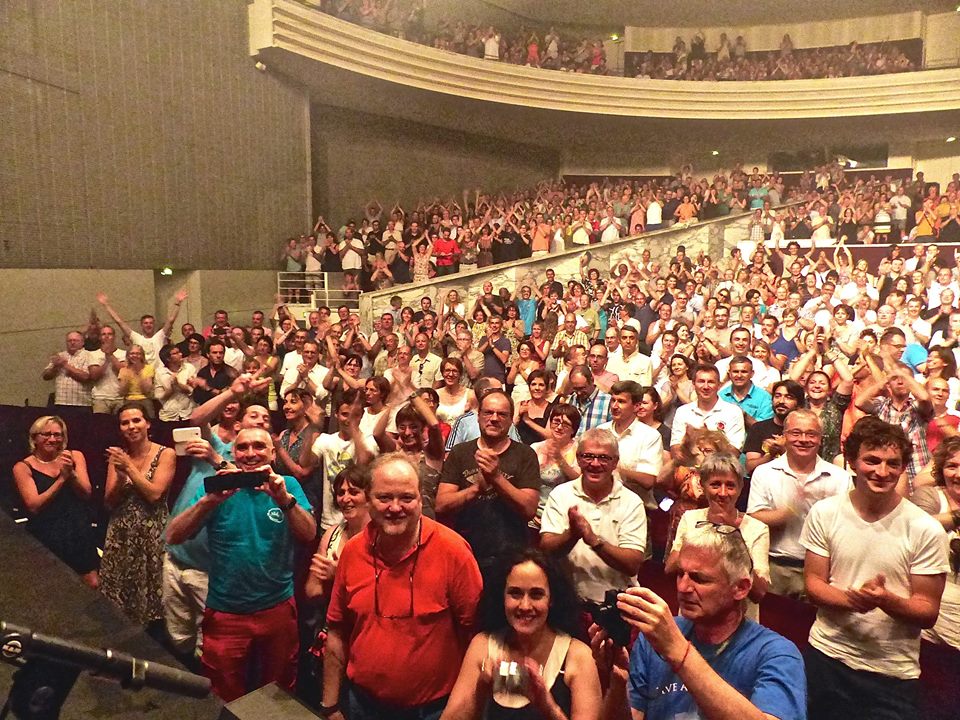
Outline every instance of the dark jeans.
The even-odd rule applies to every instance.
[[[423,705],[409,708],[399,708],[379,701],[362,688],[351,684],[348,689],[347,716],[352,720],[439,720],[448,700],[448,695]]]
[[[808,698],[808,717],[813,720],[905,720],[918,717],[918,700],[919,680],[900,679],[876,673],[853,669],[809,646],[804,653]]]

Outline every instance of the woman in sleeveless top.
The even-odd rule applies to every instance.
[[[541,370],[535,370],[528,375],[527,381],[530,393],[530,399],[521,402],[516,406],[514,422],[517,428],[519,436],[524,444],[530,445],[548,438],[547,421],[550,411],[555,403],[548,400],[550,390],[547,371]]]
[[[539,530],[541,517],[548,497],[551,491],[560,484],[577,479],[582,474],[576,459],[576,445],[575,438],[582,421],[580,412],[570,404],[559,404],[552,407],[549,417],[548,426],[550,435],[544,440],[532,444],[531,448],[537,453],[540,468],[541,480],[540,499],[535,518],[529,522],[531,526]]]
[[[56,416],[42,416],[33,423],[29,431],[29,445],[32,453],[13,467],[13,478],[24,508],[30,517],[26,529],[60,559],[78,573],[89,586],[96,587],[98,583],[98,559],[95,538],[90,525],[90,513],[87,504],[93,492],[82,452],[67,449],[67,428],[64,421]]]
[[[570,636],[578,632],[577,601],[570,581],[553,559],[536,550],[526,549],[509,559],[484,588],[481,604],[481,631],[472,641],[461,666],[461,670],[441,720],[485,718],[489,720],[514,719],[598,718],[601,706],[601,691],[596,665],[589,647]],[[504,682],[503,663],[515,664],[524,679],[519,685]]]
[[[311,600],[316,600],[328,595],[332,587],[334,576],[342,549],[347,541],[361,532],[369,521],[369,513],[366,492],[369,487],[369,477],[360,466],[351,465],[340,472],[333,481],[332,486],[334,505],[341,512],[343,519],[340,523],[327,529],[322,537],[317,551],[312,560],[305,586],[305,596]]]
[[[473,391],[461,384],[464,368],[461,358],[449,357],[441,362],[440,369],[443,385],[437,391],[439,399],[437,414],[440,420],[452,425],[461,415],[476,406],[476,401]]]
[[[168,519],[167,492],[175,471],[175,456],[171,449],[152,442],[148,436],[150,422],[139,405],[129,403],[121,408],[118,415],[123,447],[111,447],[107,449],[108,464],[104,502],[113,510],[104,545],[101,567],[100,589],[133,621],[145,625],[162,618],[161,593],[162,564],[164,549],[163,532]]]

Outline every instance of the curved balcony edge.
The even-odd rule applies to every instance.
[[[789,119],[884,115],[960,109],[960,69],[954,68],[881,75],[829,79],[738,82],[710,82],[655,80],[576,74],[493,62],[420,45],[343,21],[289,0],[255,0],[250,6],[250,52],[254,55],[270,47],[365,76],[419,89],[478,100],[549,110],[605,115],[706,120]]]

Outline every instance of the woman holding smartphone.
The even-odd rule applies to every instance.
[[[92,492],[85,459],[81,452],[67,449],[68,438],[65,422],[58,416],[42,416],[33,423],[29,431],[30,454],[13,467],[14,482],[25,510],[30,517],[26,529],[52,552],[82,577],[83,581],[92,587],[97,587],[99,562],[94,535],[91,528],[88,503]]]
[[[162,618],[161,583],[164,547],[163,532],[168,518],[167,493],[175,471],[175,455],[171,449],[151,441],[148,435],[150,423],[140,404],[128,403],[120,408],[118,417],[122,446],[107,448],[108,465],[104,500],[112,513],[104,545],[101,566],[101,591],[110,599],[132,620],[146,626]]]

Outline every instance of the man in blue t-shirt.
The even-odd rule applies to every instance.
[[[235,403],[257,383],[248,375],[240,375],[229,389],[195,409],[190,418],[191,423],[201,428],[203,438],[185,443],[185,454],[191,459],[190,471],[170,513],[173,519],[193,505],[206,477],[219,470],[233,468],[233,442],[240,428],[270,428],[269,410],[262,405],[252,404],[243,408],[239,422],[223,420],[222,415],[229,404]],[[209,553],[206,527],[188,540],[178,545],[167,544],[164,560],[162,589],[164,616],[167,633],[180,660],[189,667],[193,667],[196,661],[201,622],[206,604],[208,588]],[[218,417],[222,419],[216,429],[210,428],[210,422]]]
[[[244,428],[239,431],[234,444],[235,465],[243,472],[264,472],[266,480],[258,487],[207,493],[201,485],[191,507],[172,519],[166,531],[169,544],[178,545],[206,527],[210,557],[209,588],[202,627],[204,639],[201,661],[215,693],[227,703],[258,687],[274,682],[292,691],[295,682],[298,647],[297,613],[294,599],[293,572],[295,542],[308,543],[316,537],[316,523],[309,503],[299,483],[293,477],[276,475],[270,468],[276,452],[270,432],[260,428]],[[260,673],[254,687],[246,687],[254,659]],[[228,468],[217,474],[236,472]]]
[[[754,717],[758,709],[766,717],[782,720],[806,720],[806,686],[803,662],[796,647],[780,635],[744,617],[744,601],[751,589],[752,563],[745,541],[736,527],[706,523],[687,536],[680,551],[677,584],[681,618],[674,618],[666,602],[646,587],[634,587],[619,595],[618,607],[625,620],[641,632],[628,656],[620,649],[611,674],[610,692],[620,695],[620,702],[628,703],[634,720],[690,720],[703,717]],[[610,641],[594,636],[594,645],[598,655],[615,656]]]

